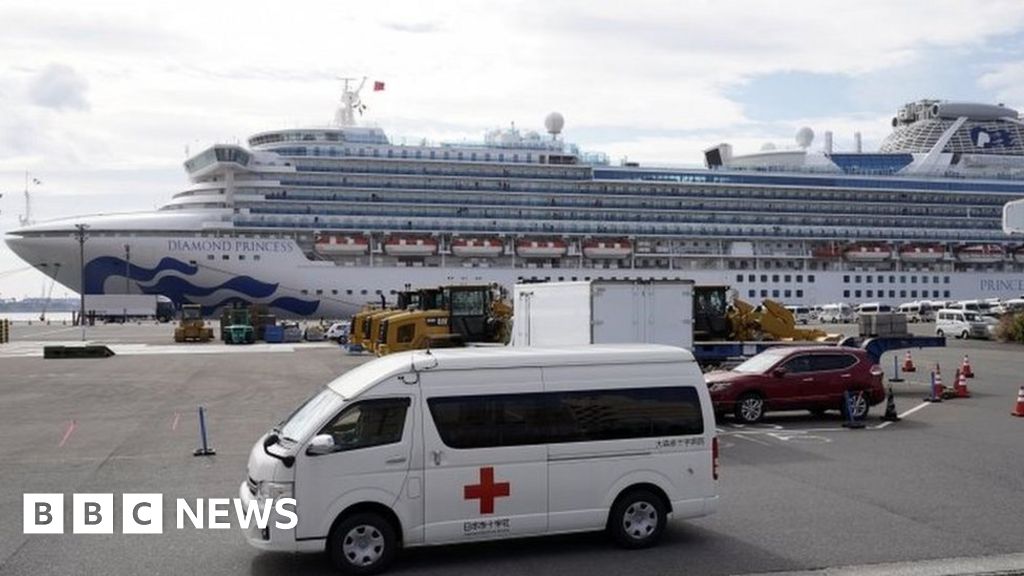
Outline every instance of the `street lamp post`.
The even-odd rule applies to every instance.
[[[76,236],[79,244],[80,260],[80,299],[79,322],[81,329],[81,340],[85,341],[86,337],[85,318],[85,272],[84,245],[86,238],[85,232],[88,227],[86,224],[75,224]]]

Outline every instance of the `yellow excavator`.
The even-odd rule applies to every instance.
[[[732,338],[739,341],[788,341],[833,342],[838,340],[841,336],[814,329],[797,328],[795,319],[791,312],[777,302],[765,299],[761,305],[756,307],[741,299],[735,297],[727,314],[732,330]]]
[[[467,343],[505,343],[509,340],[512,312],[512,308],[499,287],[492,285],[473,285],[469,286],[446,286],[441,288],[436,308],[413,310],[383,318],[381,322],[374,351],[381,356],[396,352],[419,349],[461,346]]]

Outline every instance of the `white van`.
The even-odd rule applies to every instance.
[[[892,312],[892,307],[887,304],[882,304],[877,302],[875,303],[863,303],[857,306],[856,311],[856,315],[867,314],[872,314]]]
[[[989,327],[990,323],[984,320],[982,316],[976,312],[954,309],[941,309],[936,314],[936,336],[952,336],[965,339],[972,337],[979,338],[989,338],[991,329]]]
[[[807,325],[811,318],[811,308],[804,306],[799,306],[792,305],[784,307],[793,315],[794,323]]]
[[[702,374],[689,351],[669,346],[620,344],[564,348],[468,348],[398,353],[371,361],[338,377],[255,444],[248,460],[248,479],[239,487],[243,506],[273,498],[294,498],[297,521],[292,529],[277,528],[274,515],[265,529],[251,528],[244,532],[250,544],[261,549],[283,551],[327,551],[339,569],[360,574],[383,570],[400,548],[606,529],[619,544],[633,549],[655,544],[669,519],[700,517],[716,511],[718,499],[718,448],[712,404]]]
[[[916,323],[917,322],[929,322],[935,319],[935,315],[931,303],[924,301],[917,301],[900,304],[897,309],[897,312],[906,315],[908,322]]]
[[[820,323],[849,323],[855,321],[855,316],[853,308],[849,305],[844,303],[839,303],[835,304],[828,304],[821,307],[821,312],[818,319]]]

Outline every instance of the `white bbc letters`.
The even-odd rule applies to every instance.
[[[64,494],[55,494],[25,493],[23,497],[23,534],[63,534],[64,515],[63,502]]]
[[[114,530],[114,513],[113,494],[73,494],[72,523],[72,529],[74,534],[112,534]]]
[[[127,494],[122,495],[122,533],[129,534],[163,534],[163,494]]]

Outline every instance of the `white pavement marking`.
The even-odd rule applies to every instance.
[[[932,560],[918,560],[905,562],[826,568],[814,570],[800,571],[756,573],[760,576],[959,576],[989,574],[1020,574],[1024,567],[1024,553],[986,556],[947,558]]]

